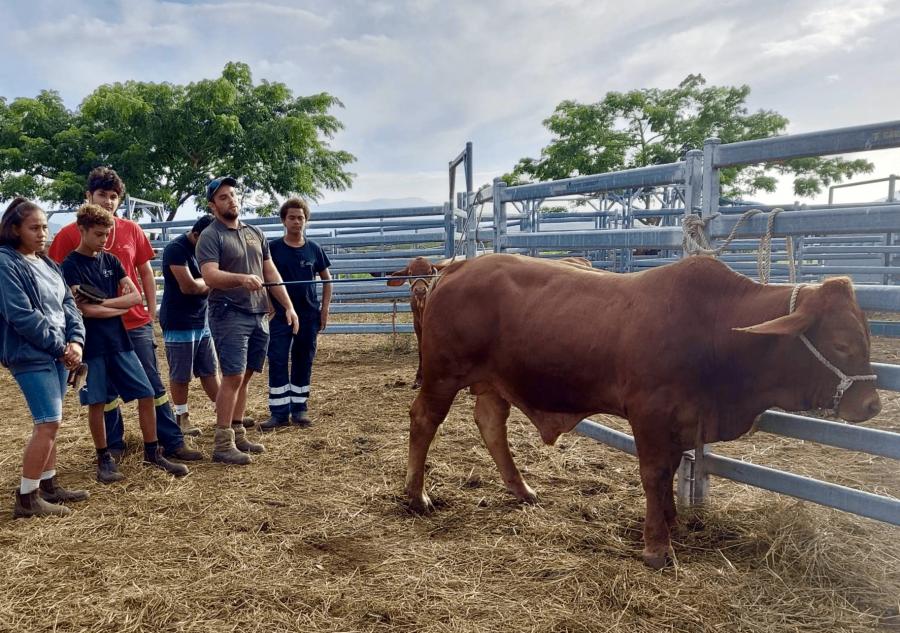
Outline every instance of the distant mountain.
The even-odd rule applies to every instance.
[[[319,205],[311,205],[311,210],[332,211],[357,210],[417,207],[441,205],[441,203],[430,202],[421,198],[408,198],[386,199],[383,198],[364,201],[339,201],[327,203]]]

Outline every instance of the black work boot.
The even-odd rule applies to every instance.
[[[266,421],[259,425],[259,430],[265,432],[269,432],[280,428],[284,428],[290,426],[289,418],[273,415]]]
[[[117,468],[116,463],[108,450],[104,455],[98,457],[97,472],[96,476],[98,482],[108,484],[123,480],[125,477]]]
[[[189,474],[189,469],[183,464],[170,461],[164,456],[162,446],[157,446],[153,451],[145,449],[143,464],[158,468],[176,477],[181,477]]]
[[[48,502],[39,497],[38,490],[23,494],[17,489],[13,514],[13,518],[22,518],[46,516],[64,516],[71,514],[71,510],[63,506]]]
[[[312,421],[309,416],[307,410],[303,410],[292,414],[291,419],[292,424],[301,428],[307,428],[312,426]]]
[[[70,502],[75,502],[87,500],[90,496],[88,491],[84,490],[70,490],[58,485],[56,475],[48,479],[44,479],[40,481],[39,490],[39,496],[46,501],[51,503]]]

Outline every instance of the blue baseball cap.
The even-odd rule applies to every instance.
[[[214,198],[215,194],[220,187],[224,185],[229,185],[235,188],[238,184],[237,180],[229,176],[224,177],[219,177],[212,180],[207,184],[206,193],[207,201],[210,201]]]

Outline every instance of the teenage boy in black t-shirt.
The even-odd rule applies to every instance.
[[[144,442],[144,462],[177,476],[189,474],[186,466],[168,461],[163,455],[157,436],[153,389],[134,351],[122,319],[129,308],[142,301],[140,294],[117,258],[103,249],[115,220],[110,212],[96,205],[86,204],[79,209],[76,223],[82,239],[78,248],[67,256],[62,265],[65,281],[71,288],[84,318],[86,335],[83,358],[88,367],[87,380],[79,395],[82,405],[88,405],[90,429],[97,453],[97,479],[102,483],[112,483],[123,478],[108,450],[104,417],[104,410],[109,388],[114,389],[125,401],[138,400],[139,422]],[[82,285],[94,287],[107,297],[98,303],[91,302],[79,289]]]
[[[164,291],[159,315],[169,369],[169,385],[177,421],[184,435],[201,435],[200,428],[190,426],[188,407],[188,390],[192,374],[198,377],[205,392],[211,401],[215,403],[219,387],[218,369],[210,331],[207,321],[207,299],[209,290],[202,277],[196,255],[196,244],[200,235],[215,218],[208,213],[197,220],[190,231],[173,239],[164,249],[162,257],[162,268],[164,280]]]
[[[283,307],[275,302],[275,314],[270,323],[270,343],[268,348],[269,372],[269,397],[270,419],[259,426],[262,431],[269,431],[292,424],[305,428],[312,423],[307,413],[312,367],[316,352],[318,332],[326,327],[332,291],[331,283],[324,283],[321,308],[315,284],[298,284],[286,286],[292,304],[300,319],[300,329],[294,334],[286,324]],[[310,213],[307,203],[299,198],[290,198],[280,207],[280,214],[285,230],[284,237],[270,242],[269,246],[272,260],[284,281],[312,281],[317,274],[323,281],[331,280],[329,259],[321,247],[305,237],[305,230]]]

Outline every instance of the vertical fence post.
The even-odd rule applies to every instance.
[[[678,469],[677,493],[679,502],[684,505],[694,505],[701,504],[707,499],[709,488],[709,476],[705,463],[706,448],[698,433],[698,442],[694,449],[685,454]],[[701,214],[705,219],[718,211],[720,191],[719,171],[713,167],[716,149],[722,141],[718,139],[706,139],[702,155],[702,179]],[[696,199],[693,195],[690,204],[687,195],[685,202],[693,207]],[[692,155],[691,160],[697,159]]]
[[[444,258],[452,258],[455,253],[455,243],[456,225],[453,205],[446,201],[443,205],[445,241],[444,246]]]
[[[701,208],[703,165],[703,152],[700,150],[691,150],[686,153],[685,160],[685,188],[684,192],[685,212],[687,214],[699,212]]]
[[[492,194],[493,198],[492,202],[493,212],[494,234],[494,252],[499,253],[505,251],[505,242],[507,230],[507,220],[505,204],[503,200],[504,195],[507,185],[499,178],[495,178],[493,182]]]

